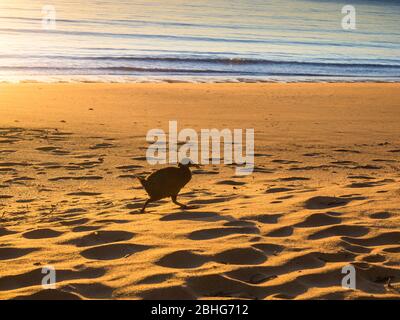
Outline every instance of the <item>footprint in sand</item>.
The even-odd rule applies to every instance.
[[[231,180],[224,180],[216,182],[217,185],[222,185],[237,186],[241,186],[246,184],[246,182]]]
[[[213,259],[214,261],[225,264],[243,265],[263,264],[267,259],[267,258],[264,252],[255,248],[250,247],[248,248],[237,248],[224,251],[215,255]]]
[[[78,219],[69,220],[65,221],[61,221],[60,223],[65,226],[69,226],[82,225],[88,223],[90,220],[87,218],[80,218]],[[76,216],[75,214],[74,216]]]
[[[19,199],[14,202],[18,203],[31,203],[36,201],[38,199]]]
[[[62,291],[64,290],[58,289],[45,289],[47,290],[42,290],[34,293],[32,294],[24,295],[20,295],[13,298],[15,300],[56,300],[54,301],[63,300],[81,300],[81,297],[73,293]]]
[[[400,253],[400,246],[396,246],[398,247],[392,247],[383,249],[384,252],[391,253]]]
[[[253,227],[228,227],[224,228],[214,228],[199,230],[192,232],[187,236],[191,240],[206,240],[224,237],[227,236],[237,234],[259,234],[260,232],[259,228]]]
[[[261,166],[255,166],[253,170],[253,173],[266,173],[266,174],[270,173],[274,173],[275,171],[276,170],[272,169],[265,168]]]
[[[240,220],[229,221],[223,224],[224,226],[237,227],[254,227],[256,226],[254,222],[242,219]]]
[[[115,289],[102,283],[70,283],[60,288],[61,290],[75,294],[78,294],[83,297],[89,299],[108,299],[112,298],[113,290]]]
[[[295,227],[304,228],[318,227],[328,225],[337,224],[341,223],[342,219],[338,218],[336,215],[332,215],[328,213],[317,213],[311,215],[307,217],[304,221],[294,225]]]
[[[263,214],[259,215],[251,216],[246,216],[242,218],[248,220],[253,220],[266,224],[274,224],[278,223],[279,218],[280,218],[284,215],[280,214]]]
[[[114,147],[114,145],[110,143],[100,143],[95,145],[94,145],[88,148],[92,150],[101,149],[110,148]]]
[[[54,238],[59,236],[64,233],[50,229],[44,228],[43,229],[39,229],[23,233],[22,236],[27,239],[41,239]]]
[[[276,255],[285,249],[284,248],[284,247],[280,245],[267,243],[258,243],[251,246],[258,249],[264,252],[267,256],[272,255]]]
[[[198,298],[191,290],[184,286],[180,285],[178,286],[171,286],[152,289],[144,291],[138,294],[138,296],[145,300],[163,300],[167,299],[182,300],[194,300]]]
[[[323,155],[322,153],[306,153],[304,154],[303,155],[303,156],[308,157],[315,157]]]
[[[1,164],[0,162],[0,167],[26,167],[31,165],[30,163],[22,162],[2,162]]]
[[[359,284],[356,286],[363,290],[367,291],[371,287],[371,283],[376,284],[375,288],[379,290],[378,292],[387,292],[387,284],[390,282],[395,283],[400,280],[400,270],[397,268],[392,268],[385,266],[363,262],[356,262],[352,264],[356,267],[357,276],[363,281],[358,281]]]
[[[281,187],[278,187],[274,188],[270,188],[265,191],[265,193],[270,194],[275,193],[279,193],[292,191],[296,190],[292,188]]]
[[[147,161],[147,157],[143,156],[139,156],[137,157],[133,157],[132,160],[141,161]]]
[[[127,172],[139,169],[139,168],[143,168],[143,166],[139,165],[123,165],[125,166],[120,166],[116,167],[116,169],[121,170],[125,172]]]
[[[357,163],[353,161],[343,160],[338,160],[330,162],[331,164],[338,165],[357,165]]]
[[[87,212],[87,210],[83,208],[71,208],[66,210],[62,213],[65,215],[79,214],[79,215],[83,213]]]
[[[130,174],[125,174],[121,175],[116,176],[121,179],[136,179],[137,177],[136,175]],[[137,189],[141,189],[141,187],[137,187]]]
[[[32,181],[36,179],[34,178],[29,177],[23,176],[25,177],[16,177],[5,181],[6,184],[14,184],[25,185],[25,182]]]
[[[287,182],[302,181],[306,181],[310,180],[310,178],[302,177],[298,177],[292,176],[294,177],[288,177],[280,178],[276,181]]]
[[[41,285],[43,277],[42,268],[38,268],[24,273],[12,275],[8,275],[0,278],[0,291],[5,291],[28,287]],[[57,281],[60,283],[64,281],[76,279],[82,280],[83,279],[93,279],[101,277],[107,272],[104,268],[86,268],[82,270],[61,269],[57,268]]]
[[[371,214],[370,217],[372,219],[387,219],[391,217],[393,215],[389,212],[383,211],[385,212],[379,212]]]
[[[263,298],[266,294],[263,294],[264,289],[251,285],[244,283],[246,282],[239,281],[229,278],[224,275],[214,274],[209,275],[202,275],[191,277],[186,280],[186,283],[189,288],[195,292],[196,296],[203,297],[229,297],[255,299],[259,299]]]
[[[271,231],[266,234],[267,237],[288,237],[292,235],[293,233],[293,228],[289,226],[285,226],[287,227],[282,227]]]
[[[69,240],[61,244],[72,244],[78,247],[84,247],[100,245],[117,242],[126,241],[131,239],[134,237],[134,233],[123,231],[97,231],[87,235],[70,240]]]
[[[375,162],[379,162],[394,163],[399,161],[392,159],[374,159],[371,161]]]
[[[361,152],[357,150],[343,149],[336,149],[333,151],[341,153],[354,153],[358,154],[361,153]]]
[[[291,273],[296,273],[301,270],[314,269],[320,268],[326,265],[326,261],[350,261],[355,257],[351,253],[347,253],[337,256],[334,254],[323,254],[316,252],[312,252],[308,253],[305,253],[287,260],[283,264],[274,266],[245,266],[229,272],[225,273],[230,277],[246,283],[255,284],[260,284],[276,278],[282,275],[287,275]],[[282,290],[278,287],[272,288],[271,294],[278,293]]]
[[[383,179],[385,180],[377,181],[373,181],[359,182],[355,182],[350,184],[345,187],[349,188],[368,188],[373,187],[386,185],[388,183],[396,182],[392,179]]]
[[[363,200],[366,198],[362,197],[353,197],[355,198],[347,197],[337,197],[321,196],[317,196],[309,199],[305,201],[304,206],[307,209],[315,210],[332,208],[335,207],[344,206],[350,203],[351,201],[356,200]]]
[[[360,260],[367,262],[375,263],[382,262],[386,261],[386,258],[383,256],[379,254],[373,254],[365,256]]]
[[[0,144],[13,144],[21,140],[18,139],[10,139],[6,138],[4,139],[0,138]]]
[[[367,180],[372,180],[376,178],[364,175],[351,175],[347,177],[349,178],[347,179],[352,179]]]
[[[192,174],[197,175],[218,175],[219,173],[219,171],[217,170],[213,171],[211,170],[197,169],[192,171]]]
[[[215,221],[226,220],[227,218],[220,215],[214,212],[178,212],[176,213],[172,213],[164,216],[160,218],[160,221],[175,221],[179,220],[208,221]]]
[[[394,245],[399,243],[400,237],[400,232],[395,231],[393,232],[386,232],[373,237],[367,238],[342,237],[343,240],[350,243],[363,246],[372,247],[386,245]],[[352,236],[354,235],[350,235],[348,236]]]
[[[338,244],[338,246],[346,250],[347,251],[358,254],[363,254],[372,252],[371,251],[371,249],[361,246],[351,244],[345,241],[340,241]]]
[[[101,226],[76,226],[71,229],[72,232],[77,232],[75,233],[82,232],[93,231],[97,230],[101,228]]]
[[[34,248],[22,248],[4,247],[0,247],[0,260],[7,260],[16,259],[24,256],[27,255],[32,252],[39,250],[40,249]]]
[[[293,195],[289,195],[285,196],[277,197],[277,200],[285,200],[290,199],[294,197]]]
[[[285,164],[296,164],[301,163],[301,162],[293,160],[292,160],[277,159],[270,161],[274,163]]]
[[[54,151],[61,148],[57,147],[51,146],[43,146],[45,147],[40,147],[36,148],[36,150],[46,152]]]
[[[312,234],[308,237],[308,239],[313,240],[337,236],[348,236],[359,237],[365,235],[370,231],[369,228],[363,226],[351,225],[335,225],[316,232]]]
[[[6,154],[18,152],[15,150],[0,150],[0,154]]]
[[[173,252],[164,256],[156,262],[156,264],[164,267],[175,268],[196,268],[202,265],[209,260],[208,258],[189,250],[183,250],[179,251]]]
[[[94,192],[82,191],[78,191],[80,192],[74,192],[66,194],[69,196],[98,196],[102,194],[103,193]]]
[[[101,180],[104,178],[101,176],[64,176],[60,177],[56,177],[47,179],[50,181],[58,181],[75,180],[79,181],[88,180]]]
[[[118,243],[114,244],[110,244],[93,247],[82,251],[80,253],[84,258],[92,260],[112,260],[130,256],[131,255],[151,248],[150,246],[134,244],[126,243]]]
[[[4,168],[0,168],[0,173],[11,174],[17,174],[17,170],[14,168],[6,167]]]
[[[10,199],[14,197],[11,195],[0,195],[0,199],[5,200],[6,199]]]
[[[156,284],[164,282],[174,277],[174,274],[172,273],[163,273],[161,274],[157,274],[149,276],[148,276],[137,282],[137,284]]]
[[[7,229],[8,228],[2,227],[0,227],[0,237],[9,235],[17,233],[17,232],[12,231]]]
[[[106,225],[115,224],[126,224],[132,222],[132,220],[120,219],[101,219],[96,221],[97,223]]]
[[[351,169],[356,169],[373,170],[378,170],[383,168],[381,166],[371,165],[367,164],[369,165],[361,165],[355,166]]]

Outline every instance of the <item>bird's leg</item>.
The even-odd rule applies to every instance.
[[[173,202],[174,203],[184,209],[187,209],[188,207],[187,205],[180,203],[177,201],[177,196],[171,196],[171,198]]]
[[[143,213],[145,212],[145,209],[147,206],[152,200],[151,199],[147,199],[140,212]]]

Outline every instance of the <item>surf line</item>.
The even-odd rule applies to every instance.
[[[243,129],[232,129],[225,128],[221,130],[217,129],[201,129],[199,134],[196,130],[189,128],[185,128],[178,131],[178,122],[175,120],[169,121],[168,134],[163,130],[159,128],[152,129],[147,132],[146,141],[151,144],[147,147],[146,155],[146,159],[148,163],[152,165],[161,164],[175,164],[185,159],[189,159],[196,164],[221,164],[223,158],[223,163],[229,165],[236,165],[236,175],[248,175],[252,173],[254,169],[254,128],[249,128],[245,129],[245,141],[243,144]],[[223,154],[221,158],[221,147],[223,147]],[[242,153],[245,149],[245,154]]]

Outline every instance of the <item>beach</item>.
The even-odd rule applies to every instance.
[[[0,84],[0,299],[21,298],[68,299],[331,299],[400,298],[400,128],[400,83],[117,83],[38,83]],[[168,131],[168,122],[176,120],[179,128],[191,128],[199,132],[203,128],[255,129],[255,166],[252,175],[236,176],[234,167],[223,163],[204,165],[192,170],[193,178],[178,198],[193,207],[184,211],[167,199],[150,205],[144,215],[139,212],[147,196],[136,178],[166,165],[151,166],[146,162],[147,130],[158,128]],[[56,289],[43,289],[42,284],[42,267],[55,267],[57,280]],[[356,272],[356,290],[344,288],[342,267],[353,265]]]

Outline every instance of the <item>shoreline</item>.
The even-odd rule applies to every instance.
[[[400,78],[378,78],[346,77],[313,77],[309,78],[305,77],[263,77],[251,76],[223,77],[211,77],[175,76],[152,76],[148,77],[142,76],[84,76],[42,76],[22,77],[18,76],[5,79],[0,76],[0,84],[39,83],[44,83],[51,84],[64,83],[83,84],[87,83],[98,84],[132,84],[139,83],[183,83],[202,84],[233,83],[261,83],[279,83],[283,84],[288,83],[349,83],[400,83]]]
[[[396,81],[377,81],[373,80],[363,81],[293,81],[251,81],[253,80],[245,81],[218,81],[214,82],[204,81],[174,80],[146,81],[147,80],[139,81],[125,81],[121,82],[113,81],[59,81],[51,82],[35,80],[31,80],[27,81],[21,81],[17,82],[5,81],[0,81],[0,86],[15,85],[89,85],[142,85],[162,85],[167,84],[186,85],[340,85],[342,84],[351,86],[352,85],[375,85],[373,84],[382,85],[400,85],[400,80]]]

